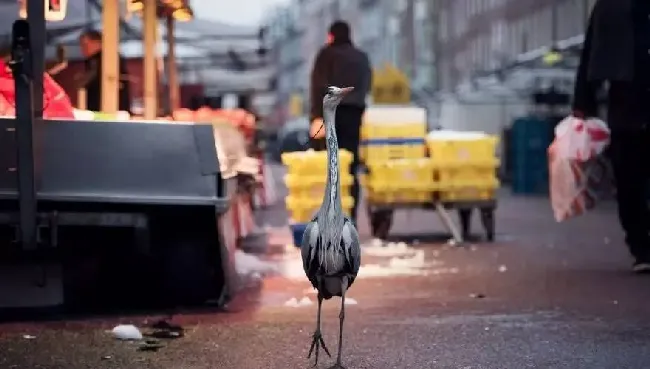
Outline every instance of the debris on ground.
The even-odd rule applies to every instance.
[[[131,340],[129,341],[138,340],[142,340],[143,336],[141,332],[138,328],[133,325],[119,325],[113,328],[112,333],[114,337],[120,340]]]
[[[484,294],[480,293],[473,293],[469,295],[471,296],[469,297],[477,299],[482,299],[486,297]]]
[[[22,338],[29,340],[37,339],[35,338],[37,337],[32,335],[26,334],[22,336],[24,337]]]
[[[138,351],[151,351],[155,352],[164,347],[164,346],[160,341],[154,340],[146,340],[138,347]]]
[[[164,339],[173,339],[180,338],[184,336],[184,329],[180,326],[171,324],[164,320],[160,320],[151,326],[154,330],[151,332],[146,334],[147,337],[150,337]]]
[[[502,273],[506,272],[507,271],[507,267],[505,265],[501,265],[500,267],[499,265],[498,271]]]

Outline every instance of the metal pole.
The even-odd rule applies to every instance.
[[[157,35],[157,0],[144,0],[143,18],[144,32],[143,42],[144,56],[143,64],[144,70],[144,119],[152,120],[157,117],[157,98],[158,94],[157,83],[157,59],[156,55]]]
[[[169,96],[169,107],[172,112],[180,108],[180,96],[178,74],[175,51],[176,41],[174,36],[175,30],[175,19],[171,16],[167,16],[167,39],[168,45],[167,60],[167,64]]]
[[[27,3],[27,19],[30,31],[30,44],[33,67],[33,75],[32,88],[34,99],[33,104],[35,117],[40,118],[44,115],[42,114],[43,106],[43,75],[45,68],[45,35],[46,31],[45,18],[45,0],[29,0]]]
[[[19,20],[13,24],[12,59],[10,64],[14,77],[16,100],[16,121],[17,169],[17,187],[19,207],[20,233],[20,240],[23,248],[27,250],[35,250],[37,246],[37,207],[36,188],[38,168],[38,152],[42,126],[45,23],[44,0],[33,0],[27,2],[27,21]]]
[[[116,113],[119,108],[119,54],[120,12],[118,0],[104,0],[102,3],[102,53],[101,98],[101,111],[108,113]]]
[[[27,2],[28,15],[27,20],[30,31],[30,48],[32,68],[32,112],[33,120],[32,128],[33,154],[34,178],[36,189],[39,185],[40,179],[38,175],[41,171],[41,153],[44,132],[43,121],[43,76],[45,72],[45,55],[46,33],[45,8],[45,0],[31,0]]]

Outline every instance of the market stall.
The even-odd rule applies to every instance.
[[[43,102],[49,106],[45,87],[51,81],[43,72],[43,56],[44,2],[29,0],[27,8],[27,21],[19,20],[14,24],[11,67],[15,96],[15,117],[0,118],[0,160],[5,171],[0,171],[0,240],[22,257],[42,263],[45,256],[54,253],[63,270],[63,280],[50,279],[44,266],[40,284],[61,283],[64,297],[60,303],[67,308],[84,308],[90,304],[97,308],[110,308],[120,295],[132,293],[141,298],[128,302],[145,306],[158,305],[200,304],[209,301],[219,305],[225,304],[232,295],[234,246],[232,230],[232,205],[237,203],[237,184],[231,173],[255,172],[246,165],[246,157],[230,160],[225,141],[213,125],[190,120],[173,122],[156,119],[157,108],[155,51],[157,15],[161,14],[178,19],[179,14],[192,14],[187,6],[173,8],[178,2],[166,4],[152,0],[144,0],[141,5],[145,26],[145,120],[109,120],[116,115],[118,19],[117,2],[105,1],[103,15],[103,65],[112,67],[102,68],[103,88],[102,114],[92,114],[93,121],[53,114],[43,121]],[[91,276],[81,273],[88,271],[84,264],[89,254],[95,267]],[[122,257],[106,259],[103,255],[120,252]],[[108,279],[121,287],[103,285]],[[126,265],[109,265],[117,260],[125,261]]]

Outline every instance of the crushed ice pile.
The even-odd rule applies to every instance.
[[[308,298],[310,297],[303,297],[302,299],[298,300],[298,299],[294,297],[285,302],[284,306],[287,307],[302,307],[309,306],[313,305],[313,302]]]
[[[397,276],[412,276],[427,275],[430,268],[441,263],[434,260],[425,261],[425,251],[413,248],[403,242],[396,243],[392,242],[385,243],[377,238],[361,245],[363,255],[375,259],[369,263],[363,264],[359,271],[358,278],[375,278]],[[297,279],[301,280],[305,279],[300,253],[297,249],[287,253],[279,265],[278,270],[284,276],[291,279]]]
[[[387,263],[369,264],[362,265],[359,271],[359,278],[396,276],[415,276],[428,274],[426,268],[433,265],[433,263],[426,263],[424,250],[415,249],[402,242],[395,243],[391,242],[386,243],[378,239],[374,239],[362,245],[362,252],[366,255],[373,257],[384,258],[390,258]]]
[[[246,253],[240,250],[235,250],[235,269],[239,277],[245,281],[252,282],[260,281],[263,277],[276,274],[279,272],[278,268],[272,263],[264,260],[254,255]]]

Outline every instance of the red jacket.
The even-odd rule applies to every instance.
[[[43,117],[46,119],[74,119],[74,109],[69,98],[61,86],[57,83],[46,73],[44,73],[43,80]],[[13,76],[9,68],[4,61],[0,60],[0,116],[5,117],[15,117],[15,89]]]

